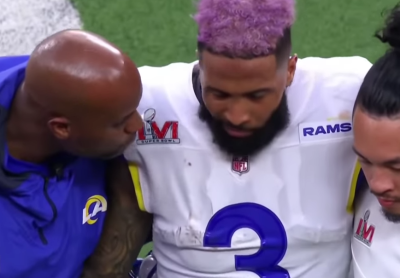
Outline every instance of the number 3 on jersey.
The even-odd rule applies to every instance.
[[[231,242],[233,234],[238,230],[243,228],[247,228],[251,229],[258,234],[261,242],[260,249],[255,254],[249,255],[235,255],[235,267],[237,271],[250,271],[262,278],[290,278],[288,271],[278,265],[286,253],[287,247],[287,238],[285,230],[280,220],[272,211],[265,207],[254,203],[240,203],[225,207],[218,211],[210,220],[205,231],[204,242],[204,247],[231,247]]]

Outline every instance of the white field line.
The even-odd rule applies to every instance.
[[[68,0],[0,0],[0,56],[30,54],[34,48],[41,40],[54,33],[66,29],[75,28],[81,28],[82,24],[78,13]]]

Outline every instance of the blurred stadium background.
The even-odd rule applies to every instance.
[[[10,1],[0,0],[0,55],[12,55],[29,54],[37,43],[50,34],[68,28],[83,28],[102,35],[123,49],[139,65],[150,65],[159,66],[178,61],[187,62],[195,60],[196,40],[196,27],[191,17],[195,10],[196,0],[14,0]],[[374,32],[383,24],[382,13],[396,4],[399,0],[334,0],[297,0],[297,21],[293,30],[293,51],[301,57],[310,56],[328,57],[333,56],[349,56],[356,55],[366,57],[373,63],[385,49],[373,36]],[[147,245],[141,255],[146,253],[151,246]]]

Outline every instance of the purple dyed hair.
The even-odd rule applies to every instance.
[[[199,0],[198,7],[198,11],[194,18],[198,25],[198,42],[204,44],[206,48],[217,54],[228,54],[234,57],[247,57],[251,56],[256,57],[268,55],[273,53],[279,41],[283,36],[285,31],[291,27],[294,21],[295,15],[295,5],[294,0]]]

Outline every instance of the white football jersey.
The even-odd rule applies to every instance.
[[[177,63],[162,67],[140,67],[143,86],[143,96],[139,109],[145,121],[144,128],[138,132],[136,142],[127,149],[125,156],[134,166],[130,167],[140,208],[154,214],[153,232],[154,252],[157,263],[157,278],[233,278],[237,277],[312,278],[344,278],[348,274],[351,257],[350,247],[352,216],[345,208],[352,205],[354,190],[350,191],[356,159],[352,151],[352,134],[351,115],[356,95],[366,73],[371,65],[366,59],[358,57],[324,59],[318,58],[299,59],[293,83],[286,91],[291,118],[290,125],[271,144],[256,155],[249,157],[232,157],[220,151],[215,144],[206,124],[198,118],[199,103],[194,92],[192,82],[192,71],[195,64]]]
[[[373,194],[366,190],[357,201],[353,233],[352,244],[353,262],[354,278],[374,278],[378,277],[385,278],[396,278],[400,277],[399,267],[400,265],[400,247],[399,243],[400,225],[387,221],[381,210],[381,207],[377,199]]]

